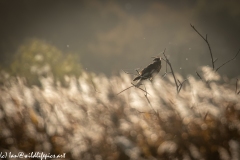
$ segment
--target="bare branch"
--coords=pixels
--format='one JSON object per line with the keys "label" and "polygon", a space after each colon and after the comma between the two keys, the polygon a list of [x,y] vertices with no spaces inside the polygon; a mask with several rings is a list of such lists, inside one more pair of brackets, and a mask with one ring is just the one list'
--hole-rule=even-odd
{"label": "bare branch", "polygon": [[166,50],[165,48],[163,54],[166,60],[165,60],[168,64],[170,66],[171,72],[173,76],[175,82],[177,94],[178,92],[178,86],[175,75],[172,68],[171,64],[167,58],[165,54],[165,50]]}
{"label": "bare branch", "polygon": [[167,72],[165,72],[162,76],[163,79],[167,74]]}
{"label": "bare branch", "polygon": [[181,82],[178,80],[180,84],[178,89],[178,93],[180,93],[181,90],[184,83],[185,82],[189,79],[186,79],[182,82]]}
{"label": "bare branch", "polygon": [[203,81],[203,80],[199,73],[196,71],[197,76]]}
{"label": "bare branch", "polygon": [[135,86],[133,86],[133,85],[125,89],[118,93],[116,94],[118,95],[127,90]]}
{"label": "bare branch", "polygon": [[181,84],[181,83],[177,78],[177,80],[179,84],[178,86],[182,85]]}
{"label": "bare branch", "polygon": [[[133,85],[125,89],[118,93],[116,94],[118,95],[127,90],[133,87],[137,87],[135,85],[131,83]],[[135,74],[129,73],[123,70],[121,70],[125,73],[128,74],[137,75]],[[139,74],[138,70],[136,70],[138,73]]]}
{"label": "bare branch", "polygon": [[207,43],[210,53],[212,64],[213,71],[215,69],[213,57],[212,51],[209,43],[207,38],[208,38],[206,33],[206,38],[204,38],[202,34],[191,24],[189,25],[197,32],[200,37],[202,37],[203,40]]}
{"label": "bare branch", "polygon": [[165,72],[162,76],[162,78],[166,77],[168,73],[172,73],[173,72],[167,72],[166,74]]}
{"label": "bare branch", "polygon": [[214,61],[214,64],[218,59],[217,57]]}
{"label": "bare branch", "polygon": [[146,98],[151,108],[155,113],[156,114],[158,114],[157,111],[155,111],[151,104],[149,98],[148,100],[147,94],[145,94],[145,98]]}
{"label": "bare branch", "polygon": [[150,95],[147,91],[141,88],[136,86],[133,84],[132,85],[141,90],[144,92],[146,92],[144,93]]}
{"label": "bare branch", "polygon": [[167,72],[167,62],[166,64],[166,74]]}
{"label": "bare branch", "polygon": [[240,49],[239,49],[236,55],[231,59],[227,61],[217,68],[216,71],[218,71],[221,67],[230,62],[234,60],[234,58],[235,60],[240,51]]}
{"label": "bare branch", "polygon": [[144,94],[149,94],[150,95],[147,91],[139,87],[138,87],[132,83],[131,84],[133,85],[125,89],[118,93],[116,94],[118,95],[127,90],[133,87],[135,87],[143,91],[144,92],[146,93]]}
{"label": "bare branch", "polygon": [[145,97],[147,100],[151,108],[156,114],[157,115],[158,114],[156,110],[155,112],[155,110],[152,106],[149,99],[148,98],[146,88],[144,85],[145,89],[146,92]]}
{"label": "bare branch", "polygon": [[168,73],[172,73],[173,72],[168,72],[167,70],[168,66],[167,68],[168,64],[164,58],[161,59],[164,60],[166,63],[165,62],[166,66],[166,70],[164,74],[163,73],[162,78],[164,78]]}

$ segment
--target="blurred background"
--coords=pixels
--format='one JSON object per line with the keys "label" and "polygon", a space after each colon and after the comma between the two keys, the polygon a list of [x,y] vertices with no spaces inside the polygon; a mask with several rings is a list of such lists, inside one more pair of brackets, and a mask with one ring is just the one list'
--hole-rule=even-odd
{"label": "blurred background", "polygon": [[[224,160],[235,159],[240,159],[240,98],[240,81],[234,78],[239,78],[240,54],[236,59],[219,70],[220,75],[212,71],[210,54],[207,45],[203,40],[189,25],[193,24],[204,37],[207,33],[214,59],[218,58],[215,64],[217,67],[235,56],[240,47],[240,0],[227,1],[223,0],[170,1],[158,0],[82,0],[71,1],[61,0],[56,1],[36,0],[0,0],[0,129],[0,152],[5,153],[12,153],[41,151],[45,153],[58,154],[66,153],[66,159],[100,160],[105,159],[111,160],[148,159],[220,159]],[[142,68],[151,63],[153,56],[161,56],[166,47],[166,54],[171,62],[177,78],[181,81],[189,75],[187,82],[183,84],[180,93],[176,95],[176,89],[172,75],[167,76],[163,79],[158,77],[151,83],[147,81],[145,89],[141,89],[133,88],[125,90],[130,85],[132,77],[120,71],[122,70],[134,73],[136,68]],[[196,75],[197,70],[208,83],[199,79]],[[165,74],[164,64],[160,74]],[[222,79],[227,83],[221,85]],[[150,94],[144,94],[145,90]]]}
{"label": "blurred background", "polygon": [[[228,1],[220,0],[199,0],[195,1],[185,0],[180,2],[176,0],[172,1],[156,0],[94,0],[66,1],[62,0],[54,1],[20,0],[16,1],[10,0],[0,0],[0,18],[1,22],[0,29],[0,67],[10,72],[21,73],[15,68],[21,68],[22,64],[27,65],[29,61],[25,62],[26,57],[39,58],[41,47],[29,49],[34,44],[38,46],[52,47],[58,51],[52,52],[53,60],[56,54],[62,56],[61,60],[55,60],[60,67],[64,63],[79,63],[71,67],[80,67],[85,70],[98,73],[103,73],[108,76],[114,74],[118,74],[121,69],[133,73],[135,69],[144,67],[152,61],[151,56],[162,56],[162,52],[166,47],[166,52],[175,70],[184,76],[191,74],[195,75],[195,71],[201,66],[206,65],[211,65],[211,60],[207,46],[200,36],[190,27],[190,23],[194,25],[203,35],[208,34],[208,38],[213,52],[214,59],[219,58],[215,66],[219,66],[227,60],[232,58],[237,52],[240,47],[240,1],[236,0]],[[229,77],[237,77],[239,74],[240,55],[237,59],[219,70],[220,74],[226,75]],[[62,61],[66,59],[66,55],[72,57],[68,62]],[[16,62],[22,56],[22,60],[16,66]],[[29,55],[21,56],[28,51]],[[165,72],[161,70],[161,75]]]}

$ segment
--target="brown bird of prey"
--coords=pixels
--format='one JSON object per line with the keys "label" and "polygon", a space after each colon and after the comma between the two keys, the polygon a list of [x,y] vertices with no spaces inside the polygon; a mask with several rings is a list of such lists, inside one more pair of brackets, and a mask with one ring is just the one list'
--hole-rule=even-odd
{"label": "brown bird of prey", "polygon": [[138,87],[140,86],[142,81],[147,79],[152,80],[153,76],[159,72],[161,68],[161,57],[158,57],[153,59],[153,63],[151,64],[150,64],[139,73],[139,76],[136,77],[132,80],[134,81],[138,80],[137,84],[135,85]]}

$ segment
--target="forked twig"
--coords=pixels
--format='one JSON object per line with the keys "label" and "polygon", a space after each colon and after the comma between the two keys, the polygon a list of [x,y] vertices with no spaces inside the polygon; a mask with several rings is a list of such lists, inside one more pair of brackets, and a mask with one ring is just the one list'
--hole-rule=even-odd
{"label": "forked twig", "polygon": [[218,59],[217,57],[214,61],[213,56],[210,44],[209,43],[207,38],[207,34],[206,33],[206,38],[204,38],[202,34],[191,24],[190,25],[198,34],[207,44],[209,49],[212,63],[212,66],[213,70],[217,71],[222,67],[228,63],[234,60],[234,58],[235,60],[240,51],[240,48],[238,51],[235,56],[231,59],[227,61],[221,65],[215,70],[215,63]]}
{"label": "forked twig", "polygon": [[226,64],[234,60],[234,58],[235,60],[240,51],[240,49],[239,49],[236,55],[231,59],[227,61],[217,68],[216,71],[217,71]]}
{"label": "forked twig", "polygon": [[132,83],[131,83],[133,86],[143,91],[144,92],[146,92],[144,93],[150,95],[146,90],[145,88],[145,90],[139,87],[138,87]]}
{"label": "forked twig", "polygon": [[165,58],[165,60],[170,67],[171,71],[172,74],[175,82],[176,88],[177,94],[178,92],[178,86],[176,78],[172,68],[171,64],[167,58],[165,54],[165,50],[166,50],[165,48],[163,54]]}
{"label": "forked twig", "polygon": [[167,68],[168,64],[164,58],[161,59],[164,60],[166,63],[165,62],[166,66],[166,71],[165,72],[162,76],[162,78],[166,77],[168,73],[172,73],[173,72],[168,72],[167,70],[168,66]]}
{"label": "forked twig", "polygon": [[133,85],[125,89],[118,93],[116,94],[118,95],[127,90],[135,86],[133,86]]}
{"label": "forked twig", "polygon": [[[131,84],[133,85],[125,89],[118,93],[116,94],[118,95],[127,90],[133,87],[135,87],[143,91],[144,92],[146,93],[144,94],[149,94],[150,95],[146,90],[146,87],[145,89],[145,90],[144,90],[141,88],[137,86],[132,83]],[[138,74],[138,76],[141,75],[139,71],[138,70],[137,68],[136,71]],[[131,74],[131,73],[126,72],[123,70],[126,74]],[[133,75],[137,75],[135,74],[133,74]]]}
{"label": "forked twig", "polygon": [[[137,86],[132,83],[131,84],[133,85],[125,89],[118,93],[116,94],[118,95],[127,90],[133,87],[135,87],[143,91],[144,92],[146,93],[144,95],[148,102],[151,108],[155,113],[157,116],[157,111],[155,111],[151,104],[151,103],[147,95],[151,95],[147,92],[145,85],[144,88],[145,86],[145,90]],[[139,76],[140,74],[138,70],[137,69],[136,71],[138,74]],[[124,71],[125,73],[130,74],[128,73]]]}
{"label": "forked twig", "polygon": [[178,94],[180,92],[184,83],[185,82],[189,79],[186,79],[181,82],[178,80],[179,83],[178,88]]}
{"label": "forked twig", "polygon": [[212,63],[212,65],[213,71],[215,69],[213,56],[210,44],[209,43],[207,38],[207,34],[206,33],[206,38],[204,38],[202,34],[191,24],[190,25],[199,35],[207,44],[209,49]]}
{"label": "forked twig", "polygon": [[144,94],[149,94],[150,95],[147,91],[139,87],[138,87],[132,83],[131,82],[132,86],[130,86],[118,93],[116,94],[118,95],[127,90],[133,87],[135,87],[143,91],[144,92],[146,93]]}

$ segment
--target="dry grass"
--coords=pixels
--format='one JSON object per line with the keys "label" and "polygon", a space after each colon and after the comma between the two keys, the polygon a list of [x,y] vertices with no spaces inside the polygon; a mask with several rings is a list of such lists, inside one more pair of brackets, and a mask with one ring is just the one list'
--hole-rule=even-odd
{"label": "dry grass", "polygon": [[[225,160],[232,159],[240,159],[240,98],[235,91],[235,85],[222,84],[218,83],[221,78],[218,74],[211,72],[211,69],[204,67],[202,76],[209,81],[206,83],[193,77],[189,77],[187,82],[184,84],[180,94],[177,94],[173,79],[169,75],[164,79],[156,77],[152,83],[148,82],[145,85],[149,94],[148,98],[151,103],[151,107],[142,91],[133,87],[117,96],[116,94],[122,90],[130,86],[131,80],[128,74],[123,73],[118,77],[107,78],[103,76],[93,77],[86,73],[78,79],[71,77],[65,79],[69,86],[67,88],[53,84],[53,77],[41,78],[42,88],[34,86],[28,87],[22,78],[11,78],[1,83],[0,98],[0,151],[7,152],[17,152],[22,151],[26,153],[40,151],[40,152],[60,154],[66,153],[66,159],[97,160],[104,160],[147,159],[151,160],[160,159],[221,159]],[[181,82],[181,76],[176,75]]]}

